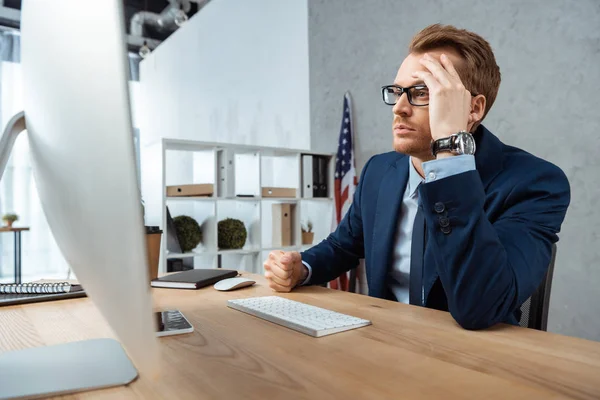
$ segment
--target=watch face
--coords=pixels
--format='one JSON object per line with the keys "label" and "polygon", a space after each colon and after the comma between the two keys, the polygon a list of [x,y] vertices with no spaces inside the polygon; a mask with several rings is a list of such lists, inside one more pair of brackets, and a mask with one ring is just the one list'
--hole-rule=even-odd
{"label": "watch face", "polygon": [[456,144],[457,153],[461,154],[474,155],[476,146],[474,138],[471,133],[461,132],[457,134],[455,145]]}

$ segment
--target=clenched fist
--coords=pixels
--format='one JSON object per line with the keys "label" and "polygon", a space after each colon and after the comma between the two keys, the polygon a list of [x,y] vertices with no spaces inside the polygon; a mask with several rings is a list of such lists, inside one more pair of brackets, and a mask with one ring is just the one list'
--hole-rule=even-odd
{"label": "clenched fist", "polygon": [[300,253],[295,252],[272,251],[264,264],[265,272],[265,276],[269,283],[269,287],[278,292],[289,292],[299,284],[303,282],[308,277],[308,270],[302,262]]}

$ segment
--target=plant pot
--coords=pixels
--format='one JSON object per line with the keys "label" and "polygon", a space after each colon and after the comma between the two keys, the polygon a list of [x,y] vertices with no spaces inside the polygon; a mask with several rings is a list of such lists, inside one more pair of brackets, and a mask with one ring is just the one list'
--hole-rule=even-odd
{"label": "plant pot", "polygon": [[6,225],[8,228],[12,228],[14,221],[5,221]]}
{"label": "plant pot", "polygon": [[314,237],[314,232],[302,232],[302,244],[305,245],[310,245],[313,243]]}

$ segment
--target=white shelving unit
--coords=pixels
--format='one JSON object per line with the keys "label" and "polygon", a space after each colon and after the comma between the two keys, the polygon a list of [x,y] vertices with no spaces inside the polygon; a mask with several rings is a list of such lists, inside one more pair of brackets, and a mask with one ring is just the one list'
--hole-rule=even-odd
{"label": "white shelving unit", "polygon": [[[271,250],[302,251],[312,246],[301,243],[301,223],[312,221],[315,236],[313,244],[320,243],[330,232],[334,209],[333,197],[335,161],[334,155],[300,150],[172,139],[163,139],[142,148],[140,156],[142,183],[142,192],[145,208],[145,224],[159,226],[163,231],[159,272],[166,272],[166,260],[170,258],[194,258],[194,268],[224,268],[241,270],[262,274],[264,261]],[[167,206],[172,217],[187,215],[195,219],[201,226],[203,237],[201,244],[190,252],[179,254],[167,252],[167,234],[166,214]],[[328,197],[302,198],[302,158],[304,154],[325,157],[327,161]],[[290,203],[295,204],[295,217],[293,223],[292,246],[280,247],[273,244],[271,204]],[[248,235],[243,249],[225,250],[218,248],[218,222],[226,218],[235,218],[244,222]],[[166,197],[166,186],[209,183],[214,185],[213,197]],[[296,189],[296,196],[292,198],[280,198],[262,197],[262,187],[283,187]],[[237,197],[241,195],[253,197]]]}

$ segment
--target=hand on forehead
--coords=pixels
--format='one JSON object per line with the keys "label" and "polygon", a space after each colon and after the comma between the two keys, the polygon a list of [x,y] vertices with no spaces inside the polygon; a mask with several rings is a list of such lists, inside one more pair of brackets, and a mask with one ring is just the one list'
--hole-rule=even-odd
{"label": "hand on forehead", "polygon": [[[423,81],[412,76],[413,72],[418,71],[424,71],[428,72],[427,68],[418,61],[426,54],[424,53],[410,53],[405,59],[401,65],[394,80],[394,84],[404,87],[407,87],[418,84],[423,83]],[[463,62],[459,55],[454,50],[447,48],[442,49],[437,49],[425,52],[428,54],[439,62],[442,54],[447,55],[456,68]]]}

